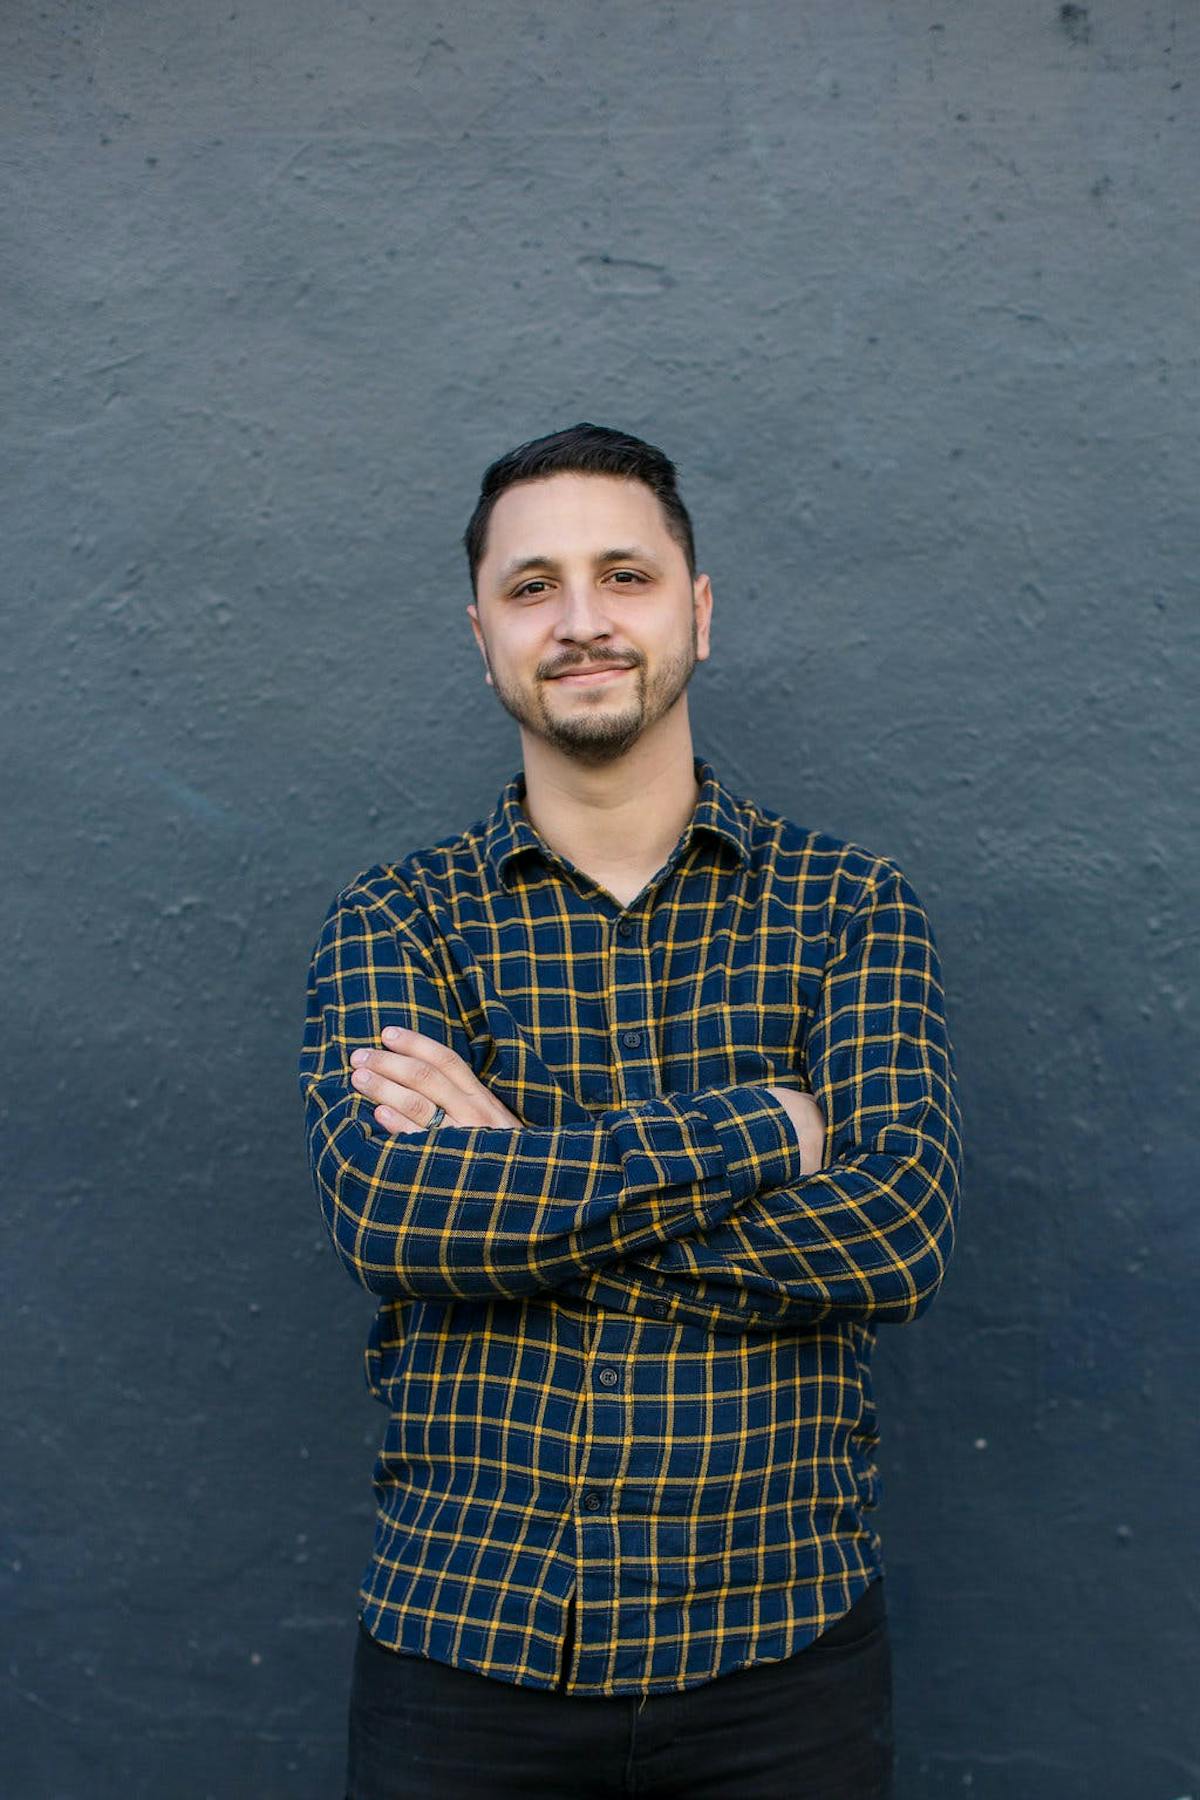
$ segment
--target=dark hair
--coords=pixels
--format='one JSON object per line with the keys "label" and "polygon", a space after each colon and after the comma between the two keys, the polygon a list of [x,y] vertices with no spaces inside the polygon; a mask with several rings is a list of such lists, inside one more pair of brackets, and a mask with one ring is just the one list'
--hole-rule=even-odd
{"label": "dark hair", "polygon": [[474,591],[477,587],[477,572],[485,554],[488,523],[497,499],[511,485],[564,472],[615,476],[638,480],[652,491],[664,511],[666,528],[684,554],[690,577],[695,578],[695,549],[691,520],[676,488],[676,466],[660,449],[628,433],[582,421],[570,428],[526,442],[493,461],[482,477],[480,495],[463,537]]}

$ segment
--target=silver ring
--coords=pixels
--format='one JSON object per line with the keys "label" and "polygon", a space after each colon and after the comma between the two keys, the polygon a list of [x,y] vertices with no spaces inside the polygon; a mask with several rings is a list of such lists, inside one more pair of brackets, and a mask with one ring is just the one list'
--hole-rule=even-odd
{"label": "silver ring", "polygon": [[427,1129],[432,1129],[441,1123],[445,1117],[445,1108],[439,1105],[436,1109],[428,1124]]}

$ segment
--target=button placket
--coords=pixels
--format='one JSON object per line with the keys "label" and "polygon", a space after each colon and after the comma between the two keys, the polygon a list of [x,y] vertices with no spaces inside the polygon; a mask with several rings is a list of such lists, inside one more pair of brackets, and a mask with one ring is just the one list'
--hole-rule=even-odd
{"label": "button placket", "polygon": [[[618,1504],[615,1491],[624,1467],[628,1429],[623,1374],[632,1339],[632,1327],[616,1318],[602,1322],[593,1343],[589,1382],[588,1425],[582,1446],[577,1493],[578,1595],[605,1594],[611,1592],[613,1560],[617,1554]],[[581,1670],[588,1654],[587,1635],[588,1613],[581,1605],[575,1617]]]}
{"label": "button placket", "polygon": [[634,1058],[626,1058],[621,1052],[641,1052],[638,1061],[643,1062],[652,1039],[646,1014],[649,1003],[640,920],[627,914],[616,919],[611,939],[613,1011],[612,1025],[615,1043],[614,1064],[618,1079],[620,1097],[628,1101],[652,1097],[657,1091],[653,1071],[645,1067],[629,1067]]}

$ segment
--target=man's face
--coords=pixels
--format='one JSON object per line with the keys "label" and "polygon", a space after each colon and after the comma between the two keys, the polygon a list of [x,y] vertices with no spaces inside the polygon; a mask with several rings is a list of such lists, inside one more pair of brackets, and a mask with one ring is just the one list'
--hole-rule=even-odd
{"label": "man's face", "polygon": [[[603,475],[560,474],[517,484],[500,495],[489,520],[486,553],[477,572],[478,602],[467,609],[492,684],[501,703],[523,728],[579,761],[597,765],[616,760],[681,699],[697,661],[708,659],[712,595],[706,574],[691,580],[683,552],[669,533],[659,501],[642,482]],[[573,680],[574,671],[597,671]]]}

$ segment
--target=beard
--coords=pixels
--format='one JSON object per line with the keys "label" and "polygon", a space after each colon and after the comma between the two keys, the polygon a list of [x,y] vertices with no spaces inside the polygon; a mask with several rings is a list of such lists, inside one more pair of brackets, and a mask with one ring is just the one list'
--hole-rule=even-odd
{"label": "beard", "polygon": [[488,659],[493,688],[502,706],[521,726],[570,758],[590,766],[600,766],[620,759],[646,730],[674,706],[686,688],[696,665],[696,625],[693,617],[689,644],[667,658],[648,679],[644,663],[634,664],[625,697],[619,702],[609,698],[593,706],[586,702],[558,711],[546,701],[549,684],[539,679],[532,693],[502,680]]}

